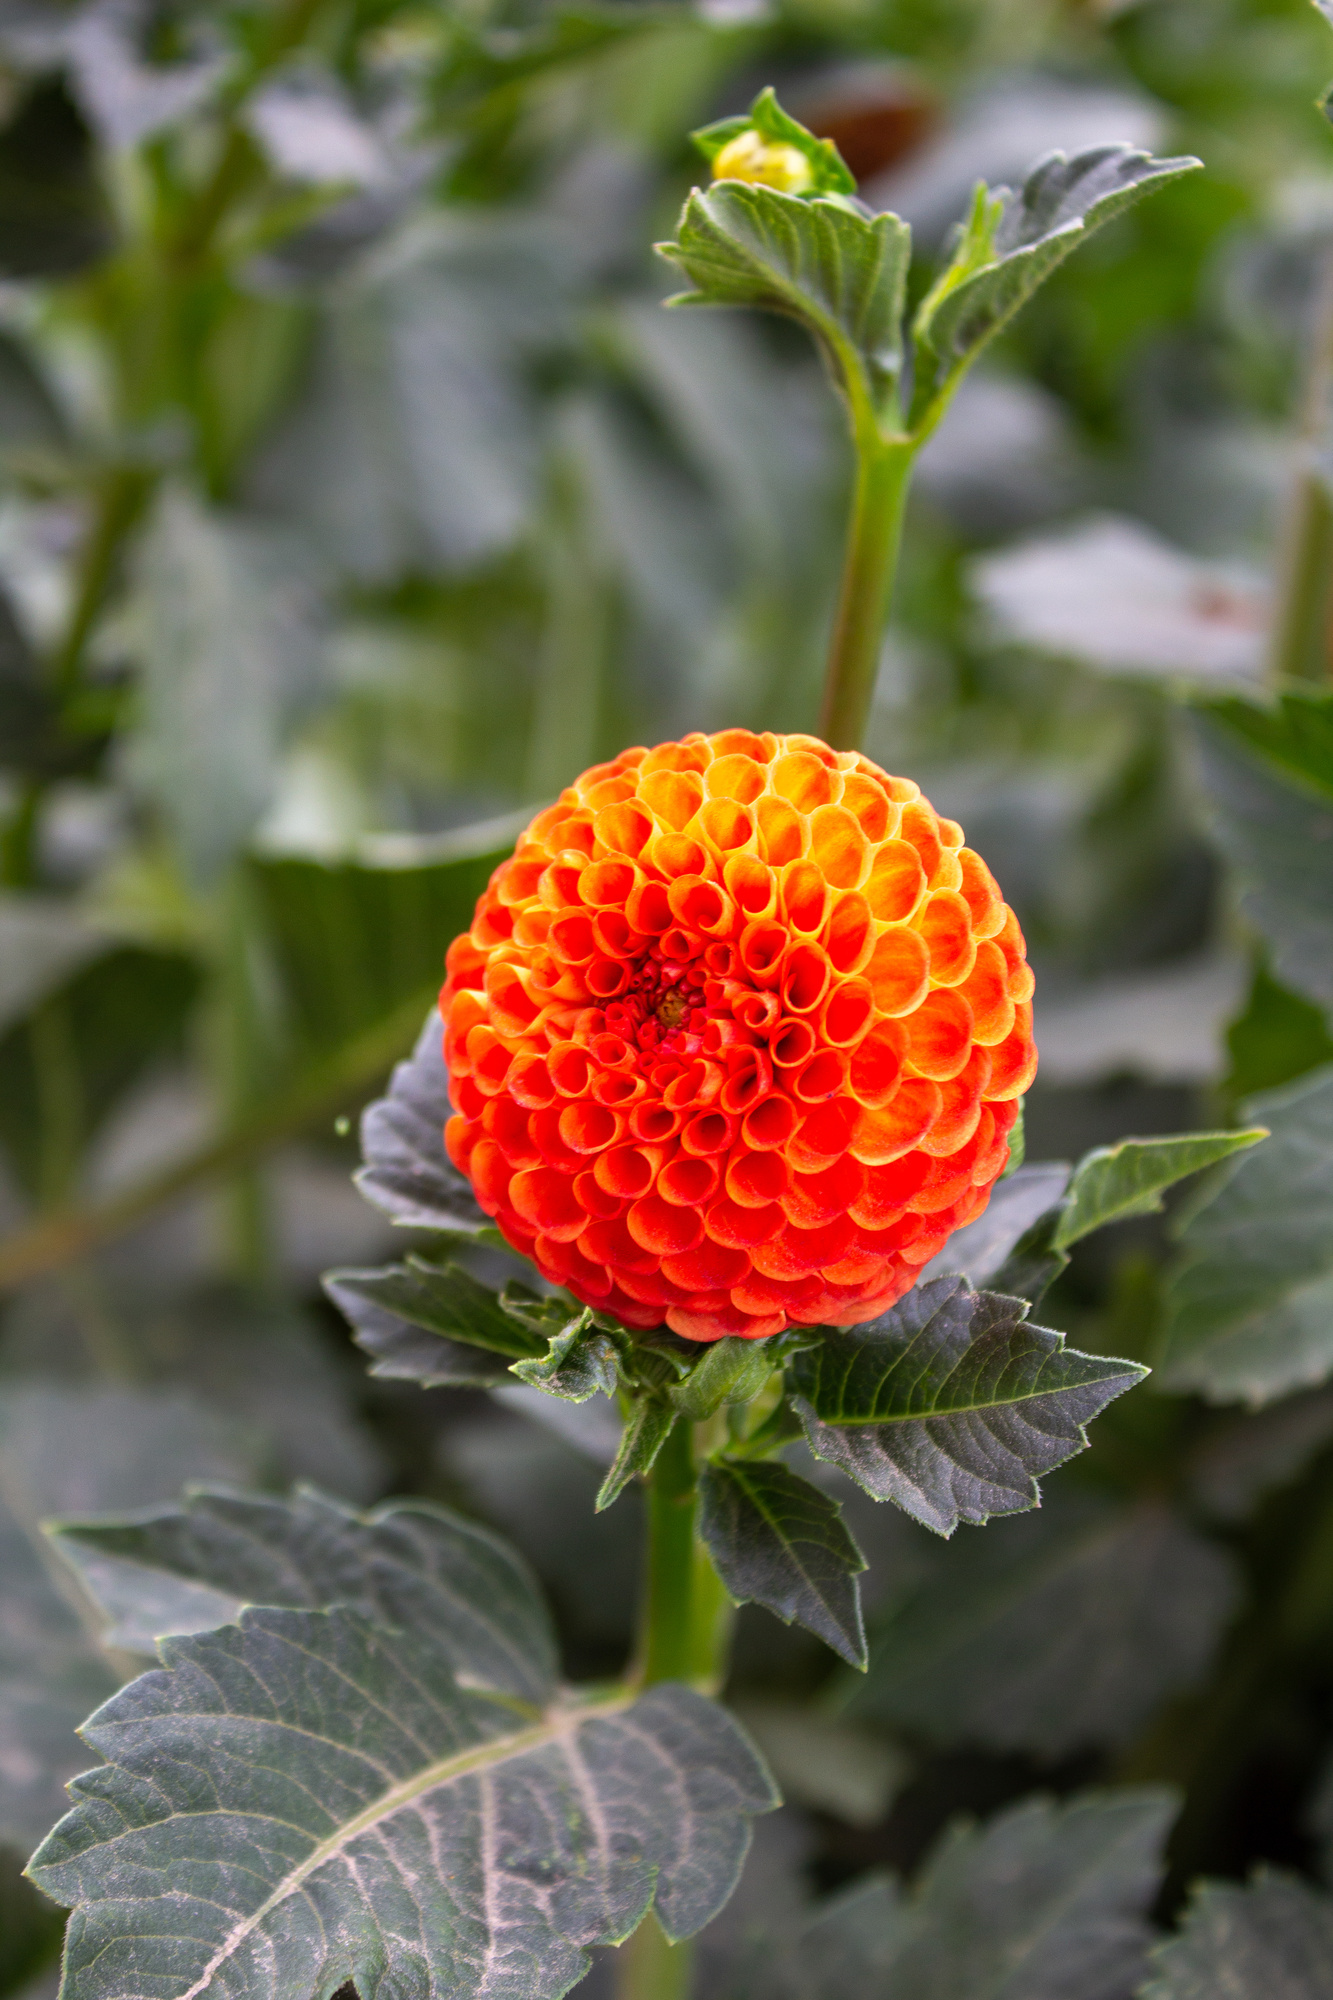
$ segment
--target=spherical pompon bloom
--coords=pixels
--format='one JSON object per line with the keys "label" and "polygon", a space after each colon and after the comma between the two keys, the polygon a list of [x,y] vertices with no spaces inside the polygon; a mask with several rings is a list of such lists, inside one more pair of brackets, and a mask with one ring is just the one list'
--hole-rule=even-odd
{"label": "spherical pompon bloom", "polygon": [[633,1328],[666,1324],[688,1340],[769,1336],[794,1326],[862,1323],[898,1300],[954,1230],[979,1215],[1008,1159],[1007,1137],[1036,1066],[1024,939],[985,864],[909,782],[810,737],[730,730],[625,753],[587,772],[534,819],[479,901],[471,930],[451,945],[441,1003],[454,1114],[446,1129],[447,1150],[507,1239],[551,1280]]}

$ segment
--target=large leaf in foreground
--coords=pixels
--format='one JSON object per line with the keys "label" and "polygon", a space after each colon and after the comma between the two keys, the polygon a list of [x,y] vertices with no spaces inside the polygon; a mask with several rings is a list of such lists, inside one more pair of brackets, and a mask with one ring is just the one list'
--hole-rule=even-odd
{"label": "large leaf in foreground", "polygon": [[759,1603],[790,1624],[794,1621],[813,1631],[853,1666],[865,1666],[866,1654],[857,1576],[867,1567],[835,1501],[781,1463],[723,1460],[706,1465],[700,1477],[700,1533],[732,1601]]}
{"label": "large leaf in foreground", "polygon": [[993,1515],[1020,1512],[1038,1504],[1038,1478],[1087,1445],[1084,1427],[1111,1400],[1145,1376],[1142,1366],[1067,1349],[1062,1334],[1026,1322],[1026,1303],[989,1292],[971,1292],[959,1277],[944,1277],[921,1284],[882,1317],[858,1328],[825,1331],[818,1346],[799,1354],[792,1363],[793,1398],[815,1455],[839,1466],[877,1499],[891,1499],[928,1527],[949,1535],[961,1520],[980,1524]]}
{"label": "large leaf in foreground", "polygon": [[86,1741],[109,1760],[70,1787],[75,1807],[33,1858],[31,1875],[50,1896],[77,1909],[66,1946],[65,1999],[326,1996],[350,1979],[361,1993],[555,1999],[582,1975],[588,1946],[624,1939],[651,1903],[670,1937],[695,1933],[728,1898],[749,1844],[749,1816],[776,1804],[768,1777],[737,1727],[718,1706],[676,1684],[589,1700],[557,1694],[539,1711],[464,1685],[445,1671],[435,1635],[379,1628],[355,1612],[257,1608],[212,1634],[162,1642],[163,1665],[124,1688],[85,1725]]}
{"label": "large leaf in foreground", "polygon": [[1197,1391],[1214,1402],[1246,1401],[1253,1405],[1325,1379],[1333,1368],[1333,1067],[1249,1101],[1244,1111],[1270,1127],[1269,1141],[1235,1163],[1220,1186],[1210,1189],[1181,1232],[1184,1255],[1167,1291],[1166,1348],[1159,1381],[1164,1388]]}
{"label": "large leaf in foreground", "polygon": [[866,1682],[849,1689],[849,1711],[948,1745],[966,1741],[1057,1758],[1089,1745],[1120,1745],[1133,1739],[1163,1700],[1191,1684],[1205,1668],[1237,1596],[1230,1559],[1157,1503],[1125,1506],[1065,1488],[1039,1512],[998,1525],[984,1538],[965,1537],[944,1550],[919,1587],[891,1605],[872,1629],[871,1669]]}
{"label": "large leaf in foreground", "polygon": [[245,1477],[255,1471],[247,1433],[181,1392],[73,1388],[9,1379],[0,1402],[0,1836],[28,1851],[64,1807],[63,1786],[84,1760],[74,1731],[93,1706],[105,1699],[123,1676],[101,1653],[78,1592],[40,1533],[42,1518],[63,1508],[131,1506],[164,1497],[193,1471],[219,1479]]}
{"label": "large leaf in foreground", "polygon": [[433,1635],[444,1662],[466,1669],[490,1687],[528,1701],[545,1699],[554,1680],[557,1659],[549,1621],[527,1569],[504,1542],[481,1527],[428,1502],[395,1503],[363,1515],[308,1487],[286,1499],[222,1491],[194,1490],[181,1503],[123,1520],[68,1521],[51,1530],[54,1541],[108,1621],[105,1644],[151,1657],[160,1635],[200,1632],[235,1620],[246,1603],[317,1609],[344,1604],[385,1625]]}
{"label": "large leaf in foreground", "polygon": [[1161,1945],[1153,1955],[1154,1975],[1141,1990],[1141,2000],[1240,2000],[1333,2000],[1333,1899],[1295,1878],[1263,1871],[1246,1887],[1228,1883],[1205,1883],[1196,1890],[1179,1936]]}
{"label": "large leaf in foreground", "polygon": [[1170,1794],[1145,1788],[1079,1795],[1065,1805],[1039,1799],[1018,1804],[983,1828],[957,1826],[941,1840],[908,1897],[890,1880],[875,1877],[826,1903],[778,1970],[777,1989],[792,2000],[852,2000],[852,1996],[891,1995],[893,2000],[1078,2000],[1127,2000],[1141,1976],[1152,1931],[1143,1916],[1158,1883],[1161,1848],[1174,1806]]}

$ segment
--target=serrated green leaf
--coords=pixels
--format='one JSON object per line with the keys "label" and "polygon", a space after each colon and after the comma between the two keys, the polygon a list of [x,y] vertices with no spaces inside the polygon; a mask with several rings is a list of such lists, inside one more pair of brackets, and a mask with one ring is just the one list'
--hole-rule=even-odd
{"label": "serrated green leaf", "polygon": [[676,1411],[646,1396],[635,1403],[622,1434],[616,1457],[604,1480],[596,1498],[595,1511],[600,1513],[612,1506],[633,1478],[647,1475],[677,1420]]}
{"label": "serrated green leaf", "polygon": [[1101,1227],[1125,1217],[1159,1212],[1162,1192],[1180,1181],[1251,1147],[1268,1136],[1264,1127],[1244,1131],[1193,1133],[1141,1140],[1128,1138],[1111,1147],[1098,1148],[1084,1156],[1076,1166],[1052,1240],[1053,1249],[1064,1250]]}
{"label": "serrated green leaf", "polygon": [[400,1226],[460,1232],[483,1238],[490,1227],[465,1177],[447,1160],[442,1131],[452,1113],[443,1050],[443,1028],[437,1008],[431,1008],[411,1057],[394,1068],[387,1096],[371,1103],[361,1117],[360,1141],[363,1164],[354,1177],[362,1194]]}
{"label": "serrated green leaf", "polygon": [[361,1514],[309,1486],[285,1498],[195,1488],[179,1503],[121,1520],[62,1521],[47,1531],[107,1622],[104,1644],[151,1657],[163,1634],[188,1635],[235,1621],[246,1603],[316,1610],[343,1603],[383,1626],[431,1635],[444,1661],[496,1691],[538,1703],[548,1697],[559,1664],[549,1620],[527,1568],[505,1543],[480,1526],[428,1501],[396,1502]]}
{"label": "serrated green leaf", "polygon": [[1265,1121],[1271,1136],[1263,1146],[1233,1162],[1219,1185],[1207,1185],[1181,1228],[1183,1256],[1167,1286],[1165,1342],[1158,1384],[1168,1390],[1195,1391],[1215,1402],[1245,1401],[1253,1406],[1326,1379],[1333,1368],[1333,1068],[1326,1068],[1281,1089],[1247,1101],[1244,1115]]}
{"label": "serrated green leaf", "polygon": [[670,1405],[691,1421],[704,1421],[723,1406],[747,1402],[760,1392],[773,1369],[776,1357],[769,1351],[770,1344],[728,1336],[710,1344],[685,1380],[669,1385],[666,1392]]}
{"label": "serrated green leaf", "polygon": [[968,1537],[947,1547],[916,1589],[894,1602],[871,1629],[871,1669],[865,1682],[847,1685],[847,1712],[946,1746],[970,1743],[1057,1759],[1089,1746],[1120,1746],[1134,1739],[1162,1701],[1197,1681],[1237,1600],[1237,1578],[1229,1558],[1158,1503],[1127,1506],[1064,1488],[1038,1512],[997,1525],[985,1539]]}
{"label": "serrated green leaf", "polygon": [[510,1372],[524,1382],[573,1403],[583,1403],[599,1392],[613,1397],[619,1384],[619,1350],[611,1334],[598,1327],[589,1308],[571,1318],[567,1307],[560,1312],[567,1324],[550,1338],[547,1354],[513,1363]]}
{"label": "serrated green leaf", "polygon": [[1329,2000],[1333,1993],[1333,1900],[1297,1878],[1261,1869],[1248,1885],[1206,1882],[1195,1889],[1179,1935],[1160,1944],[1152,1953],[1152,1976],[1140,1990],[1140,2000],[1270,2000]]}
{"label": "serrated green leaf", "polygon": [[479,1347],[512,1361],[543,1356],[544,1342],[504,1309],[497,1293],[452,1261],[439,1267],[412,1255],[405,1262],[376,1269],[334,1271],[323,1280],[329,1296],[351,1316],[360,1303],[385,1311],[450,1343]]}
{"label": "serrated green leaf", "polygon": [[[1274,970],[1283,983],[1317,1001],[1326,1011],[1333,1007],[1333,801],[1323,755],[1325,737],[1333,730],[1333,696],[1319,695],[1285,705],[1277,714],[1257,708],[1246,717],[1243,703],[1203,707],[1193,717],[1202,777],[1216,840],[1240,877],[1244,914],[1270,948]],[[1310,775],[1319,769],[1326,774],[1322,787]]]}
{"label": "serrated green leaf", "polygon": [[1124,2000],[1141,1978],[1153,1932],[1145,1916],[1160,1877],[1161,1852],[1176,1800],[1154,1787],[1079,1794],[1065,1803],[1033,1798],[1008,1809],[985,1826],[955,1824],[936,1846],[908,1895],[890,1878],[872,1877],[824,1904],[774,1970],[776,1990],[787,2000],[849,2000],[849,1996],[892,1994],[892,2000],[1021,2000]]}
{"label": "serrated green leaf", "polygon": [[384,1379],[416,1382],[420,1387],[491,1388],[509,1381],[509,1363],[503,1356],[451,1341],[410,1322],[350,1289],[344,1289],[337,1277],[326,1275],[322,1282],[327,1295],[351,1325],[356,1345],[371,1358],[369,1374]]}
{"label": "serrated green leaf", "polygon": [[104,1699],[123,1676],[99,1649],[86,1603],[40,1531],[43,1518],[62,1509],[131,1506],[164,1497],[192,1473],[220,1479],[255,1477],[259,1470],[253,1435],[179,1391],[75,1388],[10,1378],[0,1403],[0,1836],[28,1851],[64,1806],[63,1787],[83,1759],[74,1731],[91,1706]]}
{"label": "serrated green leaf", "polygon": [[788,195],[766,187],[724,181],[689,196],[674,240],[655,246],[696,288],[668,303],[754,306],[795,318],[815,336],[852,411],[884,412],[892,401],[903,362],[901,321],[910,253],[910,231],[896,215],[866,216],[831,198]]}
{"label": "serrated green leaf", "polygon": [[[378,1627],[355,1611],[258,1608],[213,1633],[162,1642],[163,1664],[114,1696],[84,1727],[85,1740],[108,1760],[73,1783],[74,1807],[29,1864],[37,1886],[77,1911],[65,1958],[65,2000],[154,1992],[161,1999],[330,1994],[348,1980],[360,1990],[557,2000],[586,1970],[588,1947],[625,1938],[651,1904],[669,1937],[693,1935],[728,1898],[746,1853],[750,1816],[776,1804],[769,1779],[735,1724],[716,1705],[676,1684],[589,1699],[554,1690],[539,1712],[475,1689],[445,1672],[435,1634]],[[171,1923],[163,1925],[162,1871],[169,1872]]]}
{"label": "serrated green leaf", "polygon": [[918,1286],[879,1320],[852,1329],[826,1330],[817,1346],[797,1356],[792,1366],[793,1398],[815,1455],[837,1465],[875,1498],[892,1500],[928,1527],[948,1536],[961,1520],[980,1524],[995,1514],[1025,1511],[1039,1502],[1038,1477],[1086,1446],[1085,1423],[1149,1372],[1136,1363],[1088,1355],[1065,1347],[1063,1334],[1025,1322],[1026,1303],[986,1292],[972,1293],[959,1277],[943,1277]]}
{"label": "serrated green leaf", "polygon": [[917,381],[914,393],[914,423],[925,415],[934,397],[1022,307],[1052,270],[1094,231],[1120,214],[1145,194],[1201,166],[1194,158],[1157,160],[1127,145],[1108,145],[1088,149],[1069,158],[1059,151],[1047,155],[1031,170],[1020,194],[980,189],[953,263],[921,304],[913,328]]}
{"label": "serrated green leaf", "polygon": [[758,1602],[788,1624],[796,1622],[813,1632],[852,1666],[865,1667],[867,1657],[857,1578],[867,1563],[842,1520],[838,1504],[783,1464],[722,1459],[706,1464],[700,1475],[700,1533],[729,1596],[735,1603]]}

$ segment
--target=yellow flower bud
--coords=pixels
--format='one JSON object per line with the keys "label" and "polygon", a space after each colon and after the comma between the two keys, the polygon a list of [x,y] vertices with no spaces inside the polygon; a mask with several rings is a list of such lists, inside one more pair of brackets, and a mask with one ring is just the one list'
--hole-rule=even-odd
{"label": "yellow flower bud", "polygon": [[814,171],[809,159],[794,145],[765,141],[757,130],[749,128],[727,143],[713,159],[714,180],[732,179],[760,184],[788,193],[803,194],[814,184]]}

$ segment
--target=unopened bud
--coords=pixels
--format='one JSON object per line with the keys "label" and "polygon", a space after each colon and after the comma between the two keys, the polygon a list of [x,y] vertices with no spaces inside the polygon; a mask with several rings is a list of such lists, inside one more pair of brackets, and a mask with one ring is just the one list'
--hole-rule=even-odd
{"label": "unopened bud", "polygon": [[811,162],[802,151],[790,144],[766,141],[756,129],[750,127],[723,146],[712,162],[714,180],[730,179],[759,184],[787,193],[800,194],[810,189],[815,177]]}

